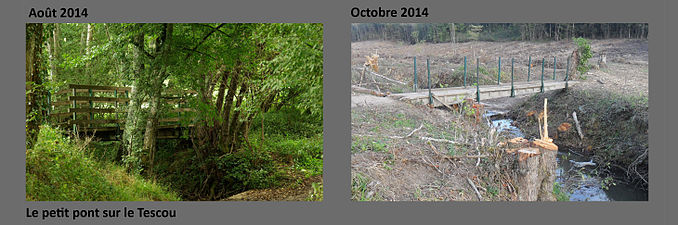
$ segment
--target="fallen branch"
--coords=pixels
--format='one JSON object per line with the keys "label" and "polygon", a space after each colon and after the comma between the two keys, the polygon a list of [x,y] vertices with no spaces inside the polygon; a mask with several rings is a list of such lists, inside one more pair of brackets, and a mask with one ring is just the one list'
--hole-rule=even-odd
{"label": "fallen branch", "polygon": [[585,162],[578,162],[573,160],[569,160],[570,163],[575,167],[579,167],[579,168],[587,166],[596,166],[596,163],[592,162],[594,161],[592,160]]}
{"label": "fallen branch", "polygon": [[358,86],[365,86],[374,84],[375,85],[394,85],[390,83],[376,82],[368,82],[366,83],[360,83],[355,85]]}
{"label": "fallen branch", "polygon": [[469,183],[475,192],[477,197],[480,200],[478,201],[483,201],[482,197],[474,183],[470,180],[472,179],[466,178],[468,183]]}
{"label": "fallen branch", "polygon": [[352,84],[351,88],[353,91],[361,93],[369,94],[381,97],[385,97],[389,95],[389,93],[384,93],[377,91],[361,87],[353,85]]}
{"label": "fallen branch", "polygon": [[436,147],[429,141],[430,142],[427,142],[431,148],[435,153],[437,155],[441,155],[438,151]]}
{"label": "fallen branch", "polygon": [[444,156],[445,158],[454,159],[471,158],[485,158],[490,157],[487,155],[464,155],[460,156]]}
{"label": "fallen branch", "polygon": [[584,137],[582,131],[581,132],[581,127],[579,122],[577,118],[576,112],[573,112],[573,119],[574,119],[577,131],[580,137],[581,140],[582,138],[582,141]]}
{"label": "fallen branch", "polygon": [[406,83],[396,80],[389,78],[385,76],[381,75],[369,70],[367,70],[369,73],[375,76],[377,76],[386,80],[397,83],[402,85],[406,85]]}
{"label": "fallen branch", "polygon": [[454,109],[445,103],[441,100],[436,97],[438,96],[432,95],[433,99],[437,100],[439,102],[444,106],[453,112],[455,111]]}
{"label": "fallen branch", "polygon": [[403,138],[408,138],[410,137],[416,132],[423,128],[423,124],[421,124],[418,128],[414,129],[414,130],[404,137],[401,138],[405,139]]}
{"label": "fallen branch", "polygon": [[454,144],[458,144],[459,143],[449,140],[443,139],[439,139],[428,137],[419,137],[421,140],[437,142],[441,142]]}

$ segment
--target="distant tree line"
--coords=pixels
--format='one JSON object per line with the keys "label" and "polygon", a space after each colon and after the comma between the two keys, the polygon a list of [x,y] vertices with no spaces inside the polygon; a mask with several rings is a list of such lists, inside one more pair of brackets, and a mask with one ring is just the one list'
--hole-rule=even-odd
{"label": "distant tree line", "polygon": [[647,23],[360,23],[351,25],[351,41],[384,40],[397,41],[412,44],[423,42],[436,43],[477,41],[518,41],[557,40],[579,37],[590,39],[626,38],[644,39],[648,37],[648,31],[649,27]]}

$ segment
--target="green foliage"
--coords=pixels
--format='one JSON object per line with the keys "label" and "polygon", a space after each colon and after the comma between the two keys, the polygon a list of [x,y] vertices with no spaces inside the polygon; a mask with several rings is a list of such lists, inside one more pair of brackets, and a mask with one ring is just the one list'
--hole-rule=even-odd
{"label": "green foliage", "polygon": [[381,197],[374,191],[368,187],[369,183],[371,182],[369,178],[362,174],[357,172],[352,174],[351,189],[352,194],[351,199],[355,201],[380,201]]}
{"label": "green foliage", "polygon": [[489,185],[488,187],[487,185],[487,189],[486,187],[488,193],[489,193],[491,197],[496,197],[499,193],[499,189],[493,185]]}
{"label": "green foliage", "polygon": [[357,140],[353,141],[352,140],[351,151],[354,152],[372,151],[379,152],[386,152],[388,151],[386,143],[385,144],[383,140],[368,138],[358,138]]}
{"label": "green foliage", "polygon": [[308,198],[305,200],[310,201],[322,201],[323,199],[323,185],[324,184],[315,182],[313,183],[312,184],[312,191]]}
{"label": "green foliage", "polygon": [[[71,84],[118,86],[134,86],[135,93],[129,96],[134,102],[146,104],[160,93],[167,95],[166,90],[193,90],[200,94],[186,97],[188,101],[181,106],[196,110],[182,113],[182,125],[196,125],[205,120],[203,130],[214,131],[213,142],[223,141],[224,130],[238,128],[231,137],[235,137],[235,149],[230,149],[226,143],[214,150],[198,151],[189,141],[188,129],[184,130],[183,141],[159,143],[155,158],[154,177],[169,183],[189,199],[214,199],[248,189],[275,187],[287,178],[288,173],[316,176],[323,174],[323,150],[323,24],[259,24],[255,23],[237,24],[68,24],[48,24],[45,34],[55,35],[44,42],[54,48],[44,51],[44,58],[49,58],[50,81],[44,83],[45,89],[55,92]],[[150,153],[144,149],[144,129],[150,115],[149,108],[131,104],[120,108],[129,112],[122,143],[97,143],[90,146],[87,155],[103,162],[114,162],[124,165],[131,174],[147,175]],[[224,98],[223,106],[229,104],[229,112],[216,112],[217,93],[221,83],[234,85],[235,89],[228,85],[224,93],[236,93],[231,100]],[[180,116],[169,110],[172,106],[160,104],[159,117],[164,118]],[[114,114],[95,115],[95,119],[113,119]],[[27,120],[39,120],[39,113],[27,114]],[[235,118],[237,123],[225,124],[225,118]],[[95,107],[112,107],[106,103],[95,103]],[[236,99],[242,100],[237,106]],[[260,122],[263,117],[263,129]]]}
{"label": "green foliage", "polygon": [[553,186],[553,193],[558,201],[570,201],[570,193],[569,193],[566,191],[565,190],[559,182],[555,182]]}
{"label": "green foliage", "polygon": [[[270,155],[259,151],[252,152],[248,151],[239,151],[232,154],[216,155],[207,156],[203,161],[195,155],[190,153],[194,150],[188,149],[172,155],[168,158],[164,158],[160,164],[156,167],[158,175],[164,180],[171,184],[176,190],[180,190],[181,194],[185,199],[200,200],[217,200],[250,189],[262,189],[277,186],[285,175],[275,165]],[[205,168],[214,168],[209,171],[205,171]],[[167,153],[163,153],[167,157]]]}
{"label": "green foliage", "polygon": [[58,129],[47,126],[42,126],[36,145],[31,149],[26,150],[26,200],[41,201],[119,201],[180,200],[177,195],[161,185],[145,180],[139,176],[127,174],[124,168],[110,163],[99,163],[84,152],[85,146],[68,138]]}
{"label": "green foliage", "polygon": [[577,70],[581,73],[579,74],[584,74],[589,70],[588,61],[592,56],[591,48],[589,43],[588,43],[587,39],[579,37],[580,38],[574,38],[573,40],[577,46],[578,47],[577,51],[579,52],[579,60],[577,63]]}

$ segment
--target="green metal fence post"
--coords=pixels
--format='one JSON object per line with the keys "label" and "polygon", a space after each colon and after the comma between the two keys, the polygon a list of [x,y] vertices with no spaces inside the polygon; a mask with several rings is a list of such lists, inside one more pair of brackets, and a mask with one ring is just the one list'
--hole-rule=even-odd
{"label": "green metal fence post", "polygon": [[479,58],[477,58],[476,67],[477,65],[476,72],[476,76],[477,80],[476,84],[477,90],[476,102],[479,103],[480,103],[480,99],[479,82]]}
{"label": "green metal fence post", "polygon": [[418,81],[417,76],[416,59],[416,55],[414,58],[414,91],[417,92],[418,85],[417,84]]}
{"label": "green metal fence post", "polygon": [[556,57],[554,55],[553,59],[554,57],[553,68],[554,66],[553,71],[553,80],[556,80],[556,69],[557,65],[556,61]]}
{"label": "green metal fence post", "polygon": [[545,58],[543,58],[542,61],[542,68],[541,72],[542,70],[541,77],[541,85],[540,92],[543,93],[544,89],[544,68]]}
{"label": "green metal fence post", "polygon": [[464,56],[464,82],[463,80],[464,84],[465,89],[467,85],[467,58],[468,57]]}
{"label": "green metal fence post", "polygon": [[531,56],[529,56],[528,63],[528,75],[527,80],[529,83],[530,79],[531,65]]}
{"label": "green metal fence post", "polygon": [[499,56],[498,61],[498,75],[497,79],[498,77],[497,85],[500,85],[501,69],[501,56]]}
{"label": "green metal fence post", "polygon": [[570,59],[568,56],[567,61],[566,69],[565,80],[566,82],[565,87],[567,90],[568,86],[569,71]]}
{"label": "green metal fence post", "polygon": [[512,58],[511,63],[511,97],[515,97],[514,82],[514,58]]}
{"label": "green metal fence post", "polygon": [[427,67],[428,81],[429,97],[429,104],[432,105],[433,103],[432,95],[431,90],[430,77],[430,73],[429,60],[427,57]]}

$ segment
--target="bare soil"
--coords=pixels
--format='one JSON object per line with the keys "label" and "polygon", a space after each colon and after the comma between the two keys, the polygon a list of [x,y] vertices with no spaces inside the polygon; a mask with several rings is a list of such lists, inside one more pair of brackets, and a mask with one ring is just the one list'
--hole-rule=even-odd
{"label": "bare soil", "polygon": [[545,79],[552,78],[553,72],[553,56],[557,57],[556,70],[556,79],[565,80],[565,73],[569,72],[569,79],[584,81],[582,85],[587,88],[602,88],[625,94],[641,94],[647,96],[648,91],[648,41],[635,39],[608,39],[606,40],[590,40],[593,56],[588,63],[597,66],[601,56],[606,55],[607,65],[583,75],[574,75],[575,71],[566,71],[566,60],[577,47],[572,41],[542,42],[470,42],[453,44],[449,43],[406,45],[394,42],[378,41],[355,42],[351,44],[352,85],[369,83],[373,81],[364,76],[361,81],[360,71],[365,61],[365,56],[379,54],[379,74],[407,83],[408,85],[402,86],[377,78],[373,80],[381,84],[380,89],[384,92],[389,91],[393,93],[410,92],[414,81],[413,57],[417,56],[418,86],[427,87],[426,59],[430,59],[430,66],[432,87],[457,86],[462,84],[464,56],[467,56],[468,84],[475,82],[471,79],[476,75],[470,71],[475,69],[476,57],[487,70],[488,74],[481,74],[481,84],[496,82],[496,73],[498,66],[498,57],[502,57],[502,82],[510,82],[511,58],[515,60],[514,81],[527,81],[528,67],[528,56],[532,58],[531,80],[541,77],[541,60],[545,59]]}

